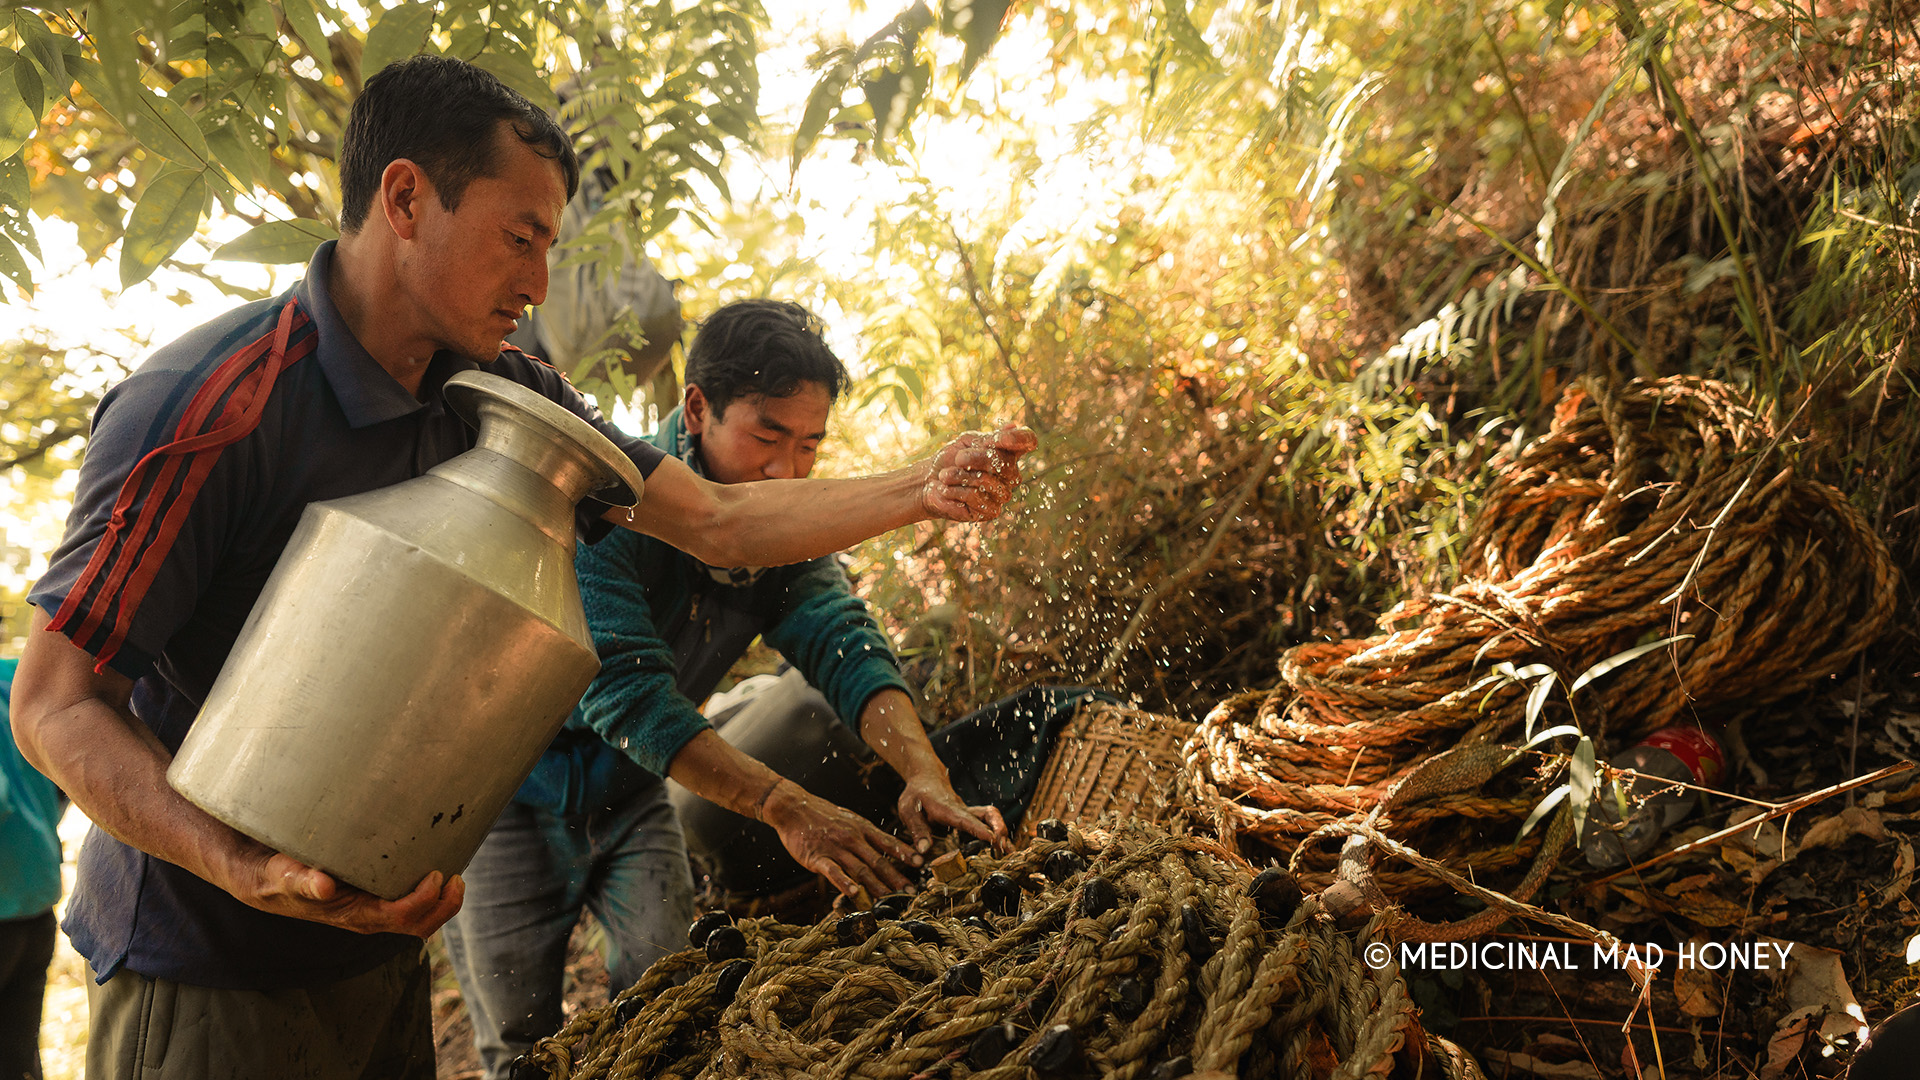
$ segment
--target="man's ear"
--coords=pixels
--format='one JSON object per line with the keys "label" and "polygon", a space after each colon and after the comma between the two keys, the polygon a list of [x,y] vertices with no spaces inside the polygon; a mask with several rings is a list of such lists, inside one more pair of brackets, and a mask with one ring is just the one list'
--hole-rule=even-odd
{"label": "man's ear", "polygon": [[435,197],[431,183],[418,165],[410,160],[402,158],[390,162],[382,174],[380,189],[380,208],[394,234],[402,239],[411,240],[415,238],[420,222],[420,210],[425,199]]}
{"label": "man's ear", "polygon": [[688,435],[701,435],[709,420],[709,403],[703,392],[697,385],[690,384],[685,387],[683,402],[683,423]]}

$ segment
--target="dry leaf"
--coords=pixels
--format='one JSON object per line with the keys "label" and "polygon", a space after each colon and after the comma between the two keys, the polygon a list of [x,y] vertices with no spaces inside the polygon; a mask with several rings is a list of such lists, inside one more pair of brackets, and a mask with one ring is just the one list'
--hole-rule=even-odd
{"label": "dry leaf", "polygon": [[1768,1044],[1766,1061],[1759,1072],[1759,1080],[1784,1080],[1796,1060],[1813,1024],[1818,1007],[1810,1007],[1793,1012],[1782,1018]]}
{"label": "dry leaf", "polygon": [[1899,839],[1893,870],[1893,882],[1884,894],[1889,900],[1905,903],[1911,894],[1916,867],[1916,858],[1913,845],[1904,839]]}
{"label": "dry leaf", "polygon": [[1487,1062],[1506,1064],[1510,1069],[1553,1080],[1602,1080],[1600,1071],[1589,1062],[1574,1061],[1559,1063],[1550,1063],[1524,1053],[1502,1051],[1495,1049],[1478,1050],[1478,1055]]}
{"label": "dry leaf", "polygon": [[[1677,966],[1674,977],[1674,991],[1683,1014],[1696,1018],[1712,1018],[1722,1015],[1724,998],[1720,978],[1708,970],[1689,966]],[[1692,939],[1697,953],[1700,946],[1709,943],[1710,939],[1697,936]]]}
{"label": "dry leaf", "polygon": [[1665,886],[1663,890],[1667,895],[1678,897],[1686,893],[1693,892],[1711,886],[1716,880],[1714,874],[1702,873],[1679,879]]}
{"label": "dry leaf", "polygon": [[1719,850],[1721,859],[1731,868],[1740,873],[1749,873],[1758,863],[1758,858],[1737,844],[1723,843]]}
{"label": "dry leaf", "polygon": [[1803,944],[1782,942],[1775,944],[1790,947],[1786,972],[1786,1003],[1795,1015],[1807,1010],[1820,1010],[1824,1015],[1816,1029],[1824,1040],[1850,1039],[1855,1047],[1866,1038],[1868,1030],[1863,1011],[1854,996],[1846,979],[1841,954]]}
{"label": "dry leaf", "polygon": [[1719,928],[1741,925],[1749,915],[1747,906],[1706,890],[1697,890],[1684,896],[1677,897],[1674,903],[1674,911],[1696,926]]}
{"label": "dry leaf", "polygon": [[1838,814],[1820,821],[1811,826],[1797,847],[1802,852],[1818,848],[1837,846],[1856,835],[1879,841],[1889,839],[1881,814],[1876,811],[1856,806],[1846,808]]}

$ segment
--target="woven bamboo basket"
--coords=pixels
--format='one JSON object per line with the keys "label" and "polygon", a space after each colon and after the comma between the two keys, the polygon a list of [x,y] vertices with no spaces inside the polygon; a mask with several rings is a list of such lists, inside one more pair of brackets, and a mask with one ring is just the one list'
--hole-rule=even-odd
{"label": "woven bamboo basket", "polygon": [[1182,748],[1195,726],[1179,719],[1097,701],[1081,709],[1057,735],[1018,832],[1021,843],[1032,839],[1037,823],[1050,819],[1089,825],[1106,815],[1117,814],[1147,822],[1165,821],[1172,813],[1171,797],[1182,768]]}

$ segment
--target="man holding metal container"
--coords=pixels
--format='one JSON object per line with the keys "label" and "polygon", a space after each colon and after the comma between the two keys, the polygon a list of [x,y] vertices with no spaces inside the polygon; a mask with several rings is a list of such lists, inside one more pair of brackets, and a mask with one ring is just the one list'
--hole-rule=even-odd
{"label": "man holding metal container", "polygon": [[[772,827],[793,859],[848,893],[860,886],[877,896],[908,884],[896,864],[918,861],[916,849],[839,804],[819,796],[721,739],[698,709],[740,655],[762,634],[796,669],[751,704],[786,744],[815,743],[823,725],[849,727],[897,773],[905,789],[894,806],[908,836],[924,848],[931,825],[949,826],[984,840],[1005,842],[1007,830],[993,806],[969,807],[956,793],[920,722],[885,635],[832,557],[776,568],[716,567],[649,537],[623,534],[580,549],[575,562],[602,669],[574,714],[501,816],[468,868],[466,904],[444,931],[487,1077],[505,1080],[513,1057],[559,1028],[568,938],[583,908],[592,910],[606,933],[608,969],[615,988],[632,984],[657,958],[684,945],[695,892],[680,823],[662,778],[669,776],[711,802]],[[703,476],[726,485],[805,477],[812,471],[832,407],[850,378],[811,315],[796,303],[743,299],[709,315],[687,351],[685,398],[650,441]],[[842,802],[858,790],[827,791]]]}
{"label": "man holding metal container", "polygon": [[[25,757],[62,787],[93,821],[64,927],[92,968],[89,1076],[431,1077],[434,1070],[422,943],[461,906],[463,882],[434,872],[396,901],[360,892],[225,825],[169,788],[165,773],[306,505],[403,482],[473,448],[474,437],[440,393],[455,374],[480,367],[537,393],[600,429],[646,477],[646,514],[583,501],[579,529],[592,540],[611,523],[646,532],[716,565],[776,565],[812,558],[919,519],[987,520],[1005,505],[1033,436],[1021,430],[961,437],[929,461],[878,478],[725,486],[704,479],[650,445],[617,432],[552,369],[498,344],[547,290],[546,252],[579,173],[568,138],[545,113],[480,69],[453,59],[417,56],[374,75],[355,105],[341,144],[342,239],[317,250],[304,280],[279,298],[239,308],[161,349],[101,401],[65,537],[29,599],[38,610],[14,688],[13,733]],[[398,663],[418,642],[394,642]]]}

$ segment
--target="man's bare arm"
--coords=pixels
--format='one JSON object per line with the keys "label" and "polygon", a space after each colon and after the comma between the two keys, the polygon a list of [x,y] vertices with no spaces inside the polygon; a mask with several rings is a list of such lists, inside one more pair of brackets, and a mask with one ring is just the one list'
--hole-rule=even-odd
{"label": "man's bare arm", "polygon": [[1004,851],[1009,845],[1008,831],[998,810],[992,806],[967,806],[952,788],[948,770],[933,748],[910,697],[898,688],[887,688],[873,695],[862,709],[859,726],[862,739],[904,779],[906,785],[897,805],[897,812],[919,852],[931,850],[931,824],[945,825],[987,841]]}
{"label": "man's bare arm", "polygon": [[947,445],[933,459],[882,475],[846,480],[797,479],[721,485],[699,478],[679,459],[665,459],[648,479],[642,505],[634,511],[616,510],[605,515],[611,522],[656,537],[714,566],[770,566],[791,564],[839,551],[904,525],[931,518],[965,521],[987,520],[1000,514],[1019,481],[1018,458],[1037,445],[1031,431],[1008,427],[992,434],[968,434]]}
{"label": "man's bare arm", "polygon": [[116,839],[183,868],[261,910],[367,933],[394,932],[428,936],[458,910],[464,887],[457,876],[443,886],[438,872],[428,875],[410,895],[392,903],[338,883],[328,875],[251,840],[190,803],[171,788],[164,777],[172,756],[155,735],[128,710],[132,682],[116,672],[95,673],[94,658],[57,632],[47,632],[48,615],[36,610],[14,683],[11,707],[13,736],[27,760],[61,787],[87,816]]}
{"label": "man's bare arm", "polygon": [[811,793],[725,741],[712,730],[703,730],[675,755],[669,766],[669,775],[697,795],[752,820],[762,821],[775,829],[783,845],[799,864],[824,875],[840,891],[852,896],[855,883],[878,895],[907,887],[908,881],[894,863],[918,861],[910,848],[863,817]]}

